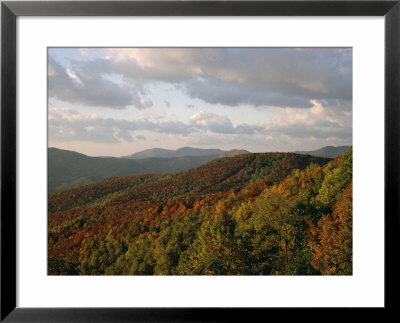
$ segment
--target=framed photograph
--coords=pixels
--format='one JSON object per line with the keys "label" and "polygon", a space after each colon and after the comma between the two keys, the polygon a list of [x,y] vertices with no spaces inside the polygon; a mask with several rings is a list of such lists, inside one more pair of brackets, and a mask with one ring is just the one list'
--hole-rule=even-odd
{"label": "framed photograph", "polygon": [[31,321],[74,322],[97,321],[233,321],[271,309],[330,308],[369,308],[393,310],[396,304],[392,295],[398,284],[394,262],[398,237],[399,111],[400,3],[396,1],[144,1],[38,2],[4,1],[1,7],[1,78],[1,320],[7,322]]}

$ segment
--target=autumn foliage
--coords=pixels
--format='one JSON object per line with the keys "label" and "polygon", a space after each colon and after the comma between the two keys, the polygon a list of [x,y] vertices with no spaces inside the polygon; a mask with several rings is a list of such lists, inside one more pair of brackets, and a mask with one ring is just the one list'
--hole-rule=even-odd
{"label": "autumn foliage", "polygon": [[48,207],[48,274],[53,275],[306,275],[331,274],[348,275],[352,273],[352,149],[348,153],[334,160],[287,153],[247,154],[217,159],[207,164],[181,173],[131,176],[110,178],[94,184],[49,194]]}

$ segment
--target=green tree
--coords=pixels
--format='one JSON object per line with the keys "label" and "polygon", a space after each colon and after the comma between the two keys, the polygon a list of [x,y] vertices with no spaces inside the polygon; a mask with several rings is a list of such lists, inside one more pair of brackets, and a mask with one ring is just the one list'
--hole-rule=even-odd
{"label": "green tree", "polygon": [[245,265],[240,257],[240,253],[237,249],[237,245],[233,235],[229,223],[228,226],[221,216],[214,216],[212,220],[203,224],[196,239],[188,250],[182,255],[178,266],[175,273],[179,274],[200,275],[229,275],[244,274]]}
{"label": "green tree", "polygon": [[255,204],[255,210],[252,217],[252,222],[257,233],[265,232],[269,232],[273,235],[275,239],[268,239],[276,242],[280,251],[279,253],[281,272],[286,274],[286,269],[289,259],[289,255],[290,243],[292,239],[293,230],[293,218],[289,211],[290,211],[287,201],[280,194],[271,193],[258,199]]}
{"label": "green tree", "polygon": [[340,200],[342,193],[352,180],[352,146],[347,153],[342,156],[337,158],[340,162],[333,162],[327,165],[324,169],[325,177],[318,195],[317,199],[323,203],[324,205],[332,207],[335,202]]}

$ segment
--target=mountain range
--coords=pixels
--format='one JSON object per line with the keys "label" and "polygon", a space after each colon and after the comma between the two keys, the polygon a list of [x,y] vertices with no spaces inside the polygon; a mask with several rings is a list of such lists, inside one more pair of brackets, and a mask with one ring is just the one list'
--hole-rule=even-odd
{"label": "mountain range", "polygon": [[[138,152],[128,156],[119,157],[91,157],[77,152],[53,148],[48,148],[48,191],[53,192],[90,184],[94,183],[109,177],[146,174],[154,174],[177,173],[203,165],[215,159],[245,154],[250,154],[249,151],[237,149],[226,151],[219,149],[204,149],[188,147],[184,147],[176,150],[172,150],[157,148],[149,149]],[[298,154],[309,155],[316,157],[333,158],[346,152],[350,146],[346,146],[336,147],[328,146],[317,150],[311,151],[299,151],[293,152]]]}
{"label": "mountain range", "polygon": [[334,158],[345,153],[349,150],[350,146],[337,146],[339,147],[331,146],[326,146],[319,149],[311,151],[296,151],[293,153],[301,154],[312,155],[310,156],[329,158]]}
{"label": "mountain range", "polygon": [[[175,151],[170,151],[162,149],[151,149],[138,153],[134,158],[98,157],[91,157],[77,152],[53,148],[48,148],[48,191],[52,192],[94,183],[108,177],[119,176],[145,174],[170,173],[179,172],[202,165],[216,158],[234,156],[240,154],[249,153],[244,150],[238,150],[224,151],[217,149],[198,149],[186,147]],[[137,156],[143,156],[140,160]]]}

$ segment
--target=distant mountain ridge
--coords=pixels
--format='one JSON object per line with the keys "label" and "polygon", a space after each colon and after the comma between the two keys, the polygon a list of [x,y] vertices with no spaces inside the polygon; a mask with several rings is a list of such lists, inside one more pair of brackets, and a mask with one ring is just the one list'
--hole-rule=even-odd
{"label": "distant mountain ridge", "polygon": [[310,155],[316,157],[330,158],[334,158],[340,155],[344,154],[349,150],[351,146],[338,146],[337,147],[333,146],[326,146],[316,150],[310,151],[296,151],[293,153]]}
{"label": "distant mountain ridge", "polygon": [[[166,157],[158,157],[154,156],[145,158],[135,159],[108,157],[92,157],[72,151],[64,150],[56,148],[48,148],[48,191],[52,192],[95,183],[108,177],[145,174],[174,173],[200,166],[212,160],[222,157],[228,157],[243,153],[248,153],[244,150],[235,150],[227,152],[217,149],[211,149],[205,150],[209,153],[218,151],[218,154],[190,156]],[[193,148],[189,149],[188,147],[179,150],[184,153],[192,152]],[[206,152],[203,149],[202,153]]]}
{"label": "distant mountain ridge", "polygon": [[183,147],[176,150],[173,150],[158,148],[147,149],[127,156],[123,156],[120,158],[129,159],[141,159],[154,157],[161,158],[181,157],[192,156],[204,156],[217,155],[222,157],[227,156],[233,156],[238,154],[249,153],[248,151],[244,150],[239,150],[235,149],[230,151],[226,151],[219,149],[207,149],[187,147]]}
{"label": "distant mountain ridge", "polygon": [[[91,184],[110,177],[131,175],[154,174],[177,173],[200,166],[218,158],[229,157],[250,153],[245,150],[234,149],[229,151],[224,151],[220,149],[204,149],[188,147],[184,147],[176,150],[170,150],[158,148],[150,149],[139,152],[129,156],[119,158],[115,157],[91,157],[80,153],[54,148],[48,148],[48,191],[51,192],[68,189],[80,186]],[[336,147],[328,146],[314,151],[298,151],[293,153],[314,156],[312,157],[334,158],[338,155],[344,154],[351,146],[346,146]]]}

